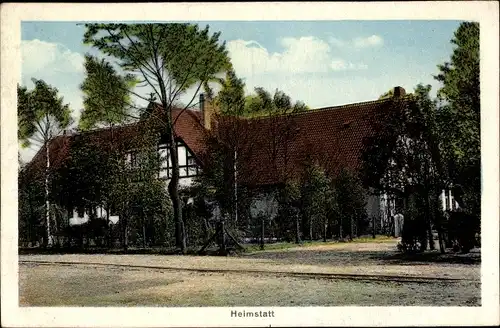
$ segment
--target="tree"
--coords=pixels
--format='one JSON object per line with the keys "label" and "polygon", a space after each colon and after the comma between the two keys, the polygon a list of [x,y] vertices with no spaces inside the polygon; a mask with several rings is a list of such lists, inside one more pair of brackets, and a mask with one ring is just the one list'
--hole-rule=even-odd
{"label": "tree", "polygon": [[111,64],[107,62],[103,59],[99,60],[95,57],[86,54],[84,66],[86,73],[85,79],[80,88],[84,95],[83,100],[84,108],[81,114],[79,124],[79,128],[85,131],[93,128],[100,124],[104,124],[108,126],[122,123],[131,117],[130,112],[132,108],[131,101],[131,91],[136,83],[136,79],[132,74],[128,74],[123,77],[118,74]]}
{"label": "tree", "polygon": [[[224,235],[227,229],[237,233],[242,221],[240,215],[241,209],[245,207],[248,197],[247,188],[239,184],[239,180],[244,177],[245,172],[244,167],[250,156],[252,149],[249,145],[252,139],[249,121],[241,117],[244,113],[244,82],[238,78],[233,70],[228,70],[225,79],[218,80],[222,87],[217,96],[210,99],[219,110],[214,114],[218,123],[217,127],[211,130],[205,137],[205,142],[207,149],[202,159],[204,166],[203,174],[197,178],[195,186],[196,192],[203,200],[218,208],[220,214],[219,223],[221,227],[217,229]],[[228,236],[232,239],[237,239],[228,231]]]}
{"label": "tree", "polygon": [[337,226],[339,233],[339,238],[344,239],[344,233],[348,232],[351,239],[359,234],[365,227],[367,223],[366,202],[366,192],[357,176],[346,170],[342,169],[333,180],[333,199],[334,205],[330,212],[337,220]]}
{"label": "tree", "polygon": [[302,112],[310,108],[301,101],[292,102],[291,98],[282,91],[276,89],[274,95],[273,95],[261,87],[254,88],[255,94],[249,95],[244,98],[245,105],[244,115],[252,117],[258,116],[281,115]]}
{"label": "tree", "polygon": [[380,100],[385,99],[389,99],[393,97],[394,97],[394,90],[392,87],[390,90],[381,95],[378,99]]}
{"label": "tree", "polygon": [[191,87],[196,87],[196,91],[190,102],[185,106],[184,110],[190,106],[201,87],[209,88],[209,83],[217,73],[227,70],[230,66],[225,45],[219,43],[220,32],[210,36],[208,26],[201,31],[197,25],[172,23],[174,24],[85,24],[86,30],[84,37],[84,42],[93,46],[105,54],[117,60],[121,68],[125,71],[136,76],[140,85],[147,85],[152,89],[161,106],[162,112],[161,121],[169,141],[169,151],[171,156],[173,167],[172,177],[168,185],[168,189],[172,202],[174,214],[176,237],[176,244],[184,254],[186,250],[186,241],[184,236],[181,203],[179,192],[179,171],[175,132],[174,127],[177,117],[172,117],[173,106],[181,94],[185,93]]}
{"label": "tree", "polygon": [[27,90],[26,87],[18,86],[18,137],[24,148],[28,147],[32,145],[41,146],[45,155],[45,161],[46,163],[44,176],[45,180],[45,211],[46,231],[47,237],[44,244],[50,247],[53,243],[53,239],[51,229],[51,217],[50,213],[51,209],[50,198],[50,176],[51,172],[50,157],[50,143],[53,138],[58,135],[72,123],[70,106],[63,103],[63,98],[58,96],[58,90],[49,85],[42,80],[32,79],[35,86],[33,90]]}
{"label": "tree", "polygon": [[[423,250],[427,246],[427,241],[432,242],[431,222],[437,220],[438,214],[432,209],[437,207],[432,205],[433,199],[437,198],[446,184],[443,174],[442,157],[439,147],[436,124],[437,106],[436,102],[429,97],[431,86],[417,85],[414,94],[404,99],[398,99],[392,100],[393,111],[389,113],[382,113],[375,123],[375,135],[366,140],[366,149],[363,155],[363,168],[362,178],[366,186],[374,188],[378,192],[386,193],[403,199],[405,204],[412,202],[420,211],[410,211],[404,216],[410,220],[414,220],[427,228],[417,230],[423,233],[419,236]],[[417,212],[420,217],[416,218],[409,217]],[[410,207],[406,206],[408,212]]]}
{"label": "tree", "polygon": [[450,61],[438,66],[440,73],[434,77],[443,84],[438,93],[438,97],[444,102],[438,115],[440,142],[441,150],[443,154],[448,176],[452,184],[461,186],[464,191],[464,202],[461,206],[471,213],[479,216],[480,210],[481,180],[480,149],[480,77],[479,24],[475,22],[463,22],[457,29],[451,42],[455,47],[451,56]]}
{"label": "tree", "polygon": [[294,239],[296,244],[301,243],[300,215],[301,203],[301,190],[299,181],[288,179],[284,184],[282,188],[279,189],[277,195],[278,209],[277,218],[278,226],[285,238],[286,239],[290,240]]}
{"label": "tree", "polygon": [[[104,220],[111,230],[109,218],[111,212],[119,216],[119,223],[123,247],[127,249],[130,226],[141,230],[143,244],[146,240],[145,236],[149,235],[148,239],[154,239],[151,231],[155,230],[154,223],[160,214],[164,214],[163,227],[168,224],[169,210],[169,204],[166,192],[165,180],[157,179],[161,161],[157,149],[158,137],[154,129],[150,129],[150,125],[145,122],[141,122],[133,125],[102,131],[83,133],[73,135],[68,159],[57,173],[58,199],[67,208],[79,208],[87,210],[90,218]],[[101,208],[105,210],[106,218],[97,218],[96,208]],[[108,230],[108,238],[112,231]]]}
{"label": "tree", "polygon": [[22,245],[23,243],[33,244],[39,241],[39,236],[44,236],[46,232],[44,216],[44,184],[42,179],[34,179],[25,169],[19,170],[18,187],[18,213],[19,235],[19,244]]}
{"label": "tree", "polygon": [[322,168],[313,164],[309,164],[306,168],[304,178],[302,182],[301,193],[301,209],[304,220],[303,226],[307,226],[309,229],[308,234],[311,241],[318,235],[318,232],[322,233],[324,239],[325,239],[327,226],[327,214],[328,204],[332,202],[331,182]]}
{"label": "tree", "polygon": [[225,79],[218,79],[217,82],[221,85],[221,89],[217,95],[213,100],[214,104],[218,109],[220,115],[227,116],[243,116],[247,114],[244,88],[245,84],[242,79],[238,78],[234,70],[230,69],[226,74]]}

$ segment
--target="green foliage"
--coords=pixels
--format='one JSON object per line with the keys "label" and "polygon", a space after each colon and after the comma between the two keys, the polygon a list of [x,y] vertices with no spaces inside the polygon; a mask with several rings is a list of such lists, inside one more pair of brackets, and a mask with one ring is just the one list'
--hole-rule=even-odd
{"label": "green foliage", "polygon": [[463,22],[455,33],[451,43],[456,46],[451,56],[450,61],[438,66],[440,72],[435,78],[443,84],[442,88],[438,91],[438,95],[444,102],[438,117],[441,148],[447,168],[447,173],[453,184],[460,185],[464,190],[467,201],[462,204],[471,213],[480,214],[481,175],[480,154],[480,75],[479,24],[474,22]]}
{"label": "green foliage", "polygon": [[277,194],[278,210],[276,219],[277,225],[282,237],[286,241],[291,241],[300,242],[300,227],[297,227],[297,220],[299,220],[301,201],[301,194],[300,183],[297,181],[289,180],[285,182],[283,187],[278,190]]}
{"label": "green foliage", "polygon": [[330,207],[330,211],[333,215],[337,224],[334,225],[336,230],[340,231],[340,227],[343,233],[348,233],[352,238],[365,232],[368,221],[366,210],[366,199],[367,193],[358,177],[346,170],[342,170],[336,177],[333,182],[334,198],[334,204]]}
{"label": "green foliage", "polygon": [[26,170],[22,170],[19,172],[18,185],[18,211],[19,239],[20,245],[23,244],[34,243],[38,242],[40,237],[44,235],[44,223],[42,219],[44,216],[44,188],[42,179],[34,179],[28,174]]}
{"label": "green foliage", "polygon": [[212,79],[215,74],[231,67],[224,44],[219,42],[220,32],[210,35],[208,26],[201,31],[197,25],[180,23],[158,24],[85,24],[84,43],[89,44],[98,49],[104,54],[114,57],[125,71],[140,76],[140,83],[144,82],[151,86],[162,103],[171,106],[174,101],[189,88],[198,82],[202,84]]}
{"label": "green foliage", "polygon": [[[320,239],[326,240],[336,236],[343,238],[347,233],[352,238],[363,232],[367,225],[366,202],[365,203],[366,193],[359,179],[350,172],[343,170],[333,178],[329,177],[321,167],[310,163],[307,167],[301,181],[288,180],[277,192],[278,210],[277,221],[282,237],[287,241],[300,241],[303,235],[311,240]],[[299,228],[296,221],[299,216]]]}
{"label": "green foliage", "polygon": [[[122,238],[129,237],[131,243],[154,245],[170,243],[171,206],[166,189],[165,181],[158,178],[158,173],[162,159],[159,158],[156,146],[159,138],[154,131],[145,126],[138,125],[137,129],[145,129],[133,132],[127,142],[129,146],[133,145],[133,152],[129,153],[129,148],[119,142],[113,137],[113,132],[106,140],[93,133],[82,133],[73,137],[71,146],[69,159],[58,173],[56,182],[58,186],[56,199],[66,208],[83,208],[91,213],[97,207],[101,207],[120,217],[117,229],[121,231]],[[133,163],[127,161],[130,155],[135,157]],[[146,243],[143,241],[146,234]]]}
{"label": "green foliage", "polygon": [[111,64],[107,62],[103,59],[99,60],[92,56],[86,55],[84,64],[86,72],[86,76],[84,81],[80,87],[84,95],[83,101],[84,107],[80,118],[79,125],[80,130],[87,130],[95,127],[100,123],[108,125],[121,123],[126,120],[129,116],[131,101],[130,92],[136,83],[134,75],[128,74],[123,77],[118,74]]}
{"label": "green foliage", "polygon": [[[210,92],[209,82],[213,81],[218,73],[229,70],[231,66],[225,44],[219,42],[220,32],[209,35],[209,26],[202,30],[196,25],[181,23],[157,24],[92,24],[85,24],[84,43],[89,44],[114,59],[121,68],[129,74],[135,75],[138,83],[149,86],[164,109],[159,118],[163,126],[173,163],[172,176],[168,186],[174,213],[177,246],[184,253],[186,249],[182,217],[182,206],[179,194],[179,168],[175,150],[174,121],[172,117],[172,109],[181,96],[190,88],[198,85],[195,93],[191,100],[184,108],[188,108],[192,103],[201,87]],[[141,97],[147,101],[152,99]]]}
{"label": "green foliage", "polygon": [[394,95],[394,90],[392,87],[390,90],[381,95],[378,99],[380,100],[385,99],[389,99],[393,97]]}
{"label": "green foliage", "polygon": [[374,188],[378,191],[390,193],[403,198],[417,186],[432,183],[439,183],[439,178],[437,165],[440,161],[440,153],[432,150],[435,148],[436,138],[434,129],[436,110],[436,103],[429,97],[430,86],[417,85],[413,96],[404,100],[394,100],[393,111],[381,117],[374,122],[376,131],[375,135],[365,140],[365,149],[362,155],[362,172],[361,176],[365,186]]}
{"label": "green foliage", "polygon": [[274,96],[260,86],[255,89],[255,95],[250,95],[245,97],[245,114],[249,117],[282,114],[286,114],[302,112],[309,109],[303,102],[299,101],[293,103],[290,97],[280,90],[275,90]]}
{"label": "green foliage", "polygon": [[219,92],[215,98],[215,104],[219,110],[222,115],[234,115],[239,116],[244,115],[246,111],[245,102],[244,89],[245,85],[242,79],[238,78],[234,70],[230,70],[226,73],[226,77],[224,80],[220,80],[219,82],[223,88]]}
{"label": "green foliage", "polygon": [[222,87],[218,94],[214,99],[217,107],[222,115],[230,115],[248,117],[252,117],[270,115],[277,115],[295,113],[301,112],[309,109],[303,102],[299,101],[293,103],[290,96],[279,90],[275,91],[274,95],[267,91],[261,87],[254,88],[255,94],[245,96],[245,84],[242,79],[238,78],[235,72],[231,69],[226,74],[225,79],[218,79],[217,81]]}
{"label": "green foliage", "polygon": [[[439,214],[432,202],[447,184],[439,142],[440,138],[436,118],[439,114],[436,101],[432,99],[429,94],[432,87],[418,85],[412,95],[403,100],[393,100],[393,111],[376,121],[376,134],[366,140],[366,146],[363,156],[363,167],[361,176],[365,185],[372,188],[379,193],[387,193],[407,202],[406,208],[405,225],[403,229],[404,248],[409,251],[415,248],[414,237],[418,239],[420,247],[426,248],[426,233],[431,227],[431,222],[437,223]],[[415,211],[409,209],[410,199],[418,200],[413,204]],[[413,211],[419,215],[412,215]]]}
{"label": "green foliage", "polygon": [[34,142],[40,145],[44,144],[49,140],[71,124],[71,111],[68,104],[63,104],[63,97],[58,97],[58,90],[42,80],[32,79],[35,86],[33,90],[29,90],[25,87],[18,85],[18,137],[21,142],[23,147],[28,147]]}
{"label": "green foliage", "polygon": [[331,182],[322,168],[316,165],[311,164],[306,167],[305,174],[301,187],[301,208],[303,219],[303,226],[309,228],[308,234],[310,240],[316,239],[318,236],[322,236],[325,232],[322,230],[327,223],[327,215],[328,205],[332,203],[333,199],[333,193],[331,189]]}
{"label": "green foliage", "polygon": [[476,242],[476,235],[480,230],[480,223],[477,216],[468,214],[463,212],[453,212],[449,214],[449,219],[447,223],[447,230],[449,239],[452,243],[452,247],[459,250],[463,253],[467,253],[475,246]]}

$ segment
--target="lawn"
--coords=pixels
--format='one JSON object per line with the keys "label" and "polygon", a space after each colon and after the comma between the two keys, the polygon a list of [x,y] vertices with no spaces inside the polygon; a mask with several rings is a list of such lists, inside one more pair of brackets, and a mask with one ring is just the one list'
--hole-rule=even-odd
{"label": "lawn", "polygon": [[345,243],[385,243],[396,240],[395,238],[385,236],[381,235],[377,235],[374,239],[372,236],[366,236],[355,238],[351,241],[340,242],[336,240],[327,240],[326,242],[321,240],[317,240],[311,241],[307,240],[303,241],[299,244],[292,242],[287,242],[265,243],[263,251],[260,247],[259,243],[248,244],[244,244],[245,250],[248,253],[264,251],[270,251],[281,250],[299,247],[308,247],[322,245],[337,245]]}

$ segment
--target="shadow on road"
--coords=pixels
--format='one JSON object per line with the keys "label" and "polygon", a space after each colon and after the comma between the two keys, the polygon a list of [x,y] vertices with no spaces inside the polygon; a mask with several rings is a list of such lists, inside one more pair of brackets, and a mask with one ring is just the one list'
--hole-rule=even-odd
{"label": "shadow on road", "polygon": [[479,250],[473,250],[473,252],[466,254],[451,253],[441,254],[437,251],[430,251],[418,254],[404,254],[397,251],[396,249],[392,250],[386,248],[378,250],[343,250],[332,248],[331,249],[311,250],[306,249],[292,250],[285,252],[274,251],[264,252],[258,252],[246,255],[253,258],[277,260],[290,264],[334,265],[349,265],[353,266],[360,265],[413,265],[449,264],[478,265],[481,263],[481,256]]}

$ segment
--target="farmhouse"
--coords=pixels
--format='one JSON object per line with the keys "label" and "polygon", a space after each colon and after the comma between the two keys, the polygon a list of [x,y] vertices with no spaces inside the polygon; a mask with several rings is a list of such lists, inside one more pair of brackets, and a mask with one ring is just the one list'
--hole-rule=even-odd
{"label": "farmhouse", "polygon": [[[253,118],[230,118],[219,115],[216,107],[201,95],[199,109],[173,110],[174,126],[177,144],[180,173],[180,188],[189,188],[193,183],[193,178],[202,173],[206,153],[208,148],[206,142],[208,136],[215,136],[228,142],[233,142],[236,162],[235,183],[263,191],[251,204],[251,212],[254,216],[264,211],[271,216],[275,215],[277,204],[272,193],[264,192],[271,187],[283,183],[287,178],[299,176],[303,173],[306,163],[315,162],[332,175],[338,174],[342,169],[355,173],[360,168],[365,139],[377,133],[375,123],[391,111],[397,110],[394,99],[405,100],[405,90],[400,87],[395,87],[392,98],[310,110],[301,113]],[[138,136],[145,127],[142,122],[132,124],[93,130],[82,133],[64,134],[53,139],[49,145],[52,169],[60,168],[68,157],[71,144],[83,136],[97,140],[114,140],[106,144],[127,149],[128,153],[125,160],[132,164],[136,161],[130,136]],[[393,217],[397,214],[395,200],[387,195],[370,195],[366,198],[366,208],[368,216],[379,221],[382,226],[389,224]],[[168,180],[172,173],[172,164],[168,154],[167,143],[162,137],[157,151],[168,158],[158,173],[159,178]],[[35,156],[26,169],[33,173],[45,170],[45,149],[42,148]],[[84,209],[74,209],[71,223],[84,222],[88,216]],[[442,198],[443,210],[452,209],[456,204],[449,193],[443,192]],[[96,213],[105,217],[105,209],[97,208]]]}

